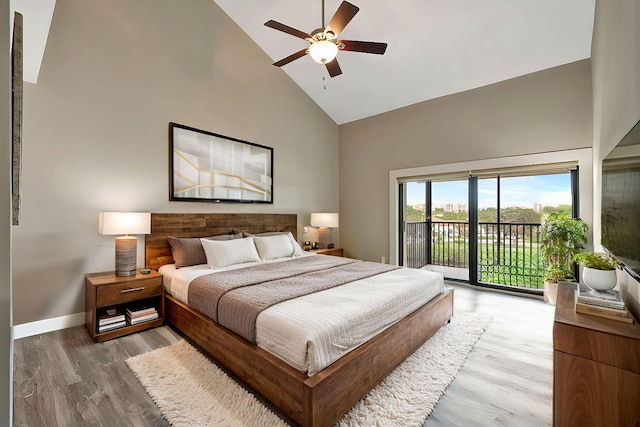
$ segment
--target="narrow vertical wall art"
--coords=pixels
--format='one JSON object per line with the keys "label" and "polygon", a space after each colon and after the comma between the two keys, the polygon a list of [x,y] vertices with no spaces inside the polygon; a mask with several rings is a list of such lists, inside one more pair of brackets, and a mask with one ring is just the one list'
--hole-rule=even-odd
{"label": "narrow vertical wall art", "polygon": [[12,53],[12,221],[13,225],[19,225],[20,221],[21,193],[22,137],[22,105],[23,83],[23,16],[19,13],[15,11],[13,30]]}

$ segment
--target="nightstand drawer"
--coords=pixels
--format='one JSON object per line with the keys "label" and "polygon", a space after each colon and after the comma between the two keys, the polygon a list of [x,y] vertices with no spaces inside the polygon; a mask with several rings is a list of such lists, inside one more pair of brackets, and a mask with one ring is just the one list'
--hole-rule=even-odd
{"label": "nightstand drawer", "polygon": [[133,283],[125,283],[108,285],[98,287],[96,291],[96,307],[102,307],[130,302],[150,297],[162,295],[162,278],[153,278],[155,279],[141,281],[141,279]]}

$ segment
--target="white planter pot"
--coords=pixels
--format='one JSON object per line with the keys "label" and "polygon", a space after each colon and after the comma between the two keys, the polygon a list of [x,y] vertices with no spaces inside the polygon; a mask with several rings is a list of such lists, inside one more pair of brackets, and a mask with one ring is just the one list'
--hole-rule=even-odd
{"label": "white planter pot", "polygon": [[599,270],[591,268],[585,267],[582,273],[582,281],[586,284],[591,288],[595,290],[609,290],[614,288],[617,283],[617,279],[616,270]]}
{"label": "white planter pot", "polygon": [[550,282],[545,280],[544,283],[544,301],[552,305],[556,305],[557,295],[558,283]]}

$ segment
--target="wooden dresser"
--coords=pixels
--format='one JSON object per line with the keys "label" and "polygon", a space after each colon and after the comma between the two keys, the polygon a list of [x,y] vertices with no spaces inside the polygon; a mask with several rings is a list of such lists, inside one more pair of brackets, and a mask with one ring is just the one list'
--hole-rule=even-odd
{"label": "wooden dresser", "polygon": [[561,283],[558,288],[553,335],[554,356],[553,417],[555,427],[572,426],[640,426],[640,327],[638,323],[630,324],[574,312],[576,284]]}

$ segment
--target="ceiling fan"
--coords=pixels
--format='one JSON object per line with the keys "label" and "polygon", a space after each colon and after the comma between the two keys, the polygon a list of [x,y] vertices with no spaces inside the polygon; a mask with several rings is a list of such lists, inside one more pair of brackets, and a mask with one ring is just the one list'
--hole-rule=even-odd
{"label": "ceiling fan", "polygon": [[359,11],[358,7],[346,1],[342,2],[326,27],[324,25],[324,0],[322,0],[322,28],[317,29],[309,34],[273,20],[268,21],[263,25],[308,41],[310,46],[274,63],[274,66],[280,67],[308,54],[317,62],[325,65],[330,76],[333,77],[343,74],[336,57],[339,50],[376,54],[382,55],[386,51],[387,43],[360,41],[338,40],[338,36],[347,25]]}

